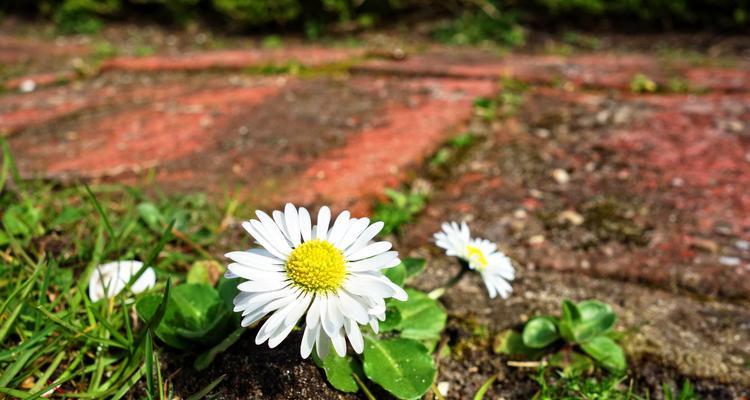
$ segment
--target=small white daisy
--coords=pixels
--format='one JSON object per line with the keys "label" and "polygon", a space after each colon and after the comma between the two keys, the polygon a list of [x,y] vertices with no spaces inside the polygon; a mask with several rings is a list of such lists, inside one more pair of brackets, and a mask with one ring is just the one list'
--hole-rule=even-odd
{"label": "small white daisy", "polygon": [[[94,270],[90,278],[88,289],[90,299],[94,302],[106,298],[113,297],[122,291],[130,280],[142,267],[143,263],[139,261],[116,261],[100,265]],[[154,270],[148,266],[138,279],[129,287],[131,292],[137,294],[155,286],[156,280],[156,276]]]}
{"label": "small white daisy", "polygon": [[457,257],[465,261],[471,269],[479,272],[489,293],[490,298],[494,298],[498,294],[503,298],[507,298],[513,290],[509,282],[514,279],[515,271],[509,258],[499,251],[494,243],[481,238],[471,238],[468,224],[452,222],[442,224],[442,231],[434,234],[436,245],[446,250],[446,255]]}
{"label": "small white daisy", "polygon": [[243,313],[242,326],[250,326],[271,313],[256,335],[256,345],[268,341],[269,347],[274,348],[286,338],[306,312],[305,325],[301,347],[302,358],[308,358],[314,346],[320,359],[327,356],[331,343],[337,354],[346,355],[346,338],[357,353],[363,352],[364,344],[359,325],[369,323],[374,331],[378,332],[378,322],[385,319],[385,298],[407,300],[407,293],[382,274],[383,269],[394,267],[400,263],[397,251],[390,251],[392,244],[386,241],[371,242],[384,226],[382,222],[371,223],[368,218],[351,218],[348,210],[339,214],[330,228],[331,214],[328,207],[321,207],[314,227],[308,210],[287,204],[284,211],[273,211],[272,217],[261,211],[256,211],[257,219],[243,222],[242,226],[263,248],[226,253],[226,257],[235,262],[228,265],[227,278],[242,278],[246,280],[238,285],[240,292],[234,300],[234,311]]}

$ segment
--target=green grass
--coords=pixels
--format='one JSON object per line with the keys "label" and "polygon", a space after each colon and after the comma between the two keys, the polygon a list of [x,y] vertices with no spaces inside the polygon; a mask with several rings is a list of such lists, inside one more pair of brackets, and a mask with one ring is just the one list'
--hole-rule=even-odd
{"label": "green grass", "polygon": [[[538,400],[650,400],[652,396],[650,392],[641,393],[636,389],[633,380],[624,375],[611,374],[595,375],[589,375],[581,373],[566,374],[556,369],[541,367],[535,379],[540,387],[533,399]],[[700,398],[695,392],[690,381],[685,380],[679,390],[674,389],[666,383],[662,385],[660,396],[653,396],[657,398],[662,398],[666,400],[699,400]]]}
{"label": "green grass", "polygon": [[3,161],[0,173],[0,345],[0,393],[15,398],[36,398],[58,386],[57,393],[76,398],[117,398],[132,396],[131,389],[137,381],[145,381],[143,396],[150,399],[167,399],[170,389],[162,377],[158,354],[160,348],[153,340],[152,331],[162,315],[157,312],[150,321],[140,322],[133,318],[133,295],[125,292],[108,300],[91,303],[87,291],[89,277],[95,267],[103,262],[122,259],[137,259],[156,269],[159,283],[151,292],[166,295],[171,281],[180,282],[193,263],[212,258],[207,248],[217,245],[217,240],[233,219],[240,205],[230,198],[220,202],[220,207],[200,194],[172,198],[158,194],[148,195],[139,190],[116,185],[61,187],[42,182],[25,182],[19,179],[4,141],[0,142],[4,150]]}
{"label": "green grass", "polygon": [[376,204],[372,219],[378,221],[384,221],[384,226],[380,234],[386,235],[400,232],[403,225],[413,221],[417,214],[426,206],[427,196],[424,194],[413,190],[407,191],[398,191],[390,189],[386,189],[386,193],[388,201]]}

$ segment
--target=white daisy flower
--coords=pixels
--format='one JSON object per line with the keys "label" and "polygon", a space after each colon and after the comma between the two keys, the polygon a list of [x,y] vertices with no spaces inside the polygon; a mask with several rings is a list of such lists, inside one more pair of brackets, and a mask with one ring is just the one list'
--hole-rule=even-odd
{"label": "white daisy flower", "polygon": [[368,218],[351,218],[348,210],[339,214],[330,228],[331,214],[328,207],[322,207],[318,212],[317,223],[314,227],[307,209],[287,204],[284,211],[273,211],[272,217],[261,211],[256,211],[257,219],[244,222],[242,226],[263,248],[232,252],[225,255],[234,262],[228,265],[227,278],[242,278],[246,280],[238,285],[240,292],[234,300],[234,311],[243,313],[242,326],[250,326],[270,314],[256,335],[256,345],[268,341],[269,347],[273,348],[283,341],[306,313],[301,349],[302,358],[308,358],[314,346],[320,359],[326,357],[331,344],[337,354],[343,357],[346,353],[346,338],[357,353],[363,352],[364,344],[359,324],[369,324],[376,333],[379,321],[385,320],[385,298],[407,299],[406,292],[383,275],[382,269],[394,267],[400,263],[397,251],[389,251],[393,245],[388,241],[371,242],[384,226],[382,222],[371,223]]}
{"label": "white daisy flower", "polygon": [[465,222],[460,224],[452,222],[442,224],[442,231],[434,234],[436,245],[446,250],[446,255],[457,257],[465,261],[471,269],[479,272],[489,293],[490,298],[494,298],[498,294],[503,298],[507,298],[513,290],[509,282],[514,279],[515,271],[509,258],[497,249],[497,245],[483,238],[471,238],[469,227]]}
{"label": "white daisy flower", "polygon": [[[89,281],[88,291],[90,299],[94,302],[106,298],[113,297],[122,291],[130,280],[143,266],[142,262],[138,261],[116,261],[100,265],[93,271]],[[137,294],[155,286],[156,280],[156,276],[154,270],[148,266],[138,279],[130,287],[131,292]]]}

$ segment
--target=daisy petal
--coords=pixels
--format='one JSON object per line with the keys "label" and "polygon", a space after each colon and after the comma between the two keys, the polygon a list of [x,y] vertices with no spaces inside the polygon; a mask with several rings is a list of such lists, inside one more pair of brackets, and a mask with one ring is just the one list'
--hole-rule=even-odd
{"label": "daisy petal", "polygon": [[362,335],[357,322],[352,320],[348,320],[345,326],[347,336],[352,347],[356,353],[361,354],[364,348],[364,343]]}
{"label": "daisy petal", "polygon": [[291,203],[287,203],[285,207],[284,214],[287,229],[293,246],[296,247],[300,245],[300,235],[299,218],[297,210]]}
{"label": "daisy petal", "polygon": [[348,270],[352,272],[357,272],[375,270],[381,269],[390,262],[394,259],[398,257],[398,252],[394,251],[389,251],[373,257],[357,261],[351,261],[347,263]]}
{"label": "daisy petal", "polygon": [[385,241],[381,241],[370,244],[351,254],[347,256],[345,255],[346,259],[350,261],[354,261],[363,259],[375,256],[385,252],[392,248],[392,243]]}
{"label": "daisy petal", "polygon": [[311,218],[309,213],[307,209],[301,206],[298,213],[299,217],[299,222],[300,230],[302,237],[303,241],[310,241],[312,234],[312,227]]}
{"label": "daisy petal", "polygon": [[315,239],[327,240],[326,239],[331,216],[330,210],[326,205],[320,208],[318,213],[316,229],[315,230]]}
{"label": "daisy petal", "polygon": [[368,244],[368,242],[374,238],[382,229],[384,226],[384,222],[378,221],[367,227],[357,239],[347,250],[344,255],[351,254],[359,250]]}
{"label": "daisy petal", "polygon": [[337,217],[333,225],[333,226],[329,232],[326,240],[332,243],[337,243],[338,241],[348,228],[350,223],[350,215],[349,211],[344,211]]}

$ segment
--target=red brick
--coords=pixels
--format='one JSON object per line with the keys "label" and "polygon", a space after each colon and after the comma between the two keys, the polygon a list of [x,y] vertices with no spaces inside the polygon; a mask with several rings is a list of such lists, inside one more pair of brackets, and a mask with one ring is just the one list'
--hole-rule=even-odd
{"label": "red brick", "polygon": [[118,70],[123,71],[173,71],[178,70],[191,71],[213,69],[241,69],[258,66],[273,65],[280,65],[295,62],[308,66],[314,66],[345,61],[363,53],[355,49],[347,50],[327,48],[301,47],[270,50],[249,49],[245,50],[230,50],[189,53],[171,56],[165,56],[161,55],[145,57],[118,57],[105,61],[101,67],[102,71]]}
{"label": "red brick", "polygon": [[415,81],[409,81],[404,84],[413,87],[418,86],[429,91],[430,95],[417,98],[418,104],[408,107],[401,105],[391,106],[385,112],[386,124],[360,133],[351,137],[344,147],[334,149],[323,155],[303,173],[301,181],[293,185],[289,195],[303,203],[325,201],[337,207],[347,207],[357,214],[366,214],[374,197],[382,194],[384,188],[397,186],[405,177],[408,169],[417,165],[433,152],[472,115],[472,101],[477,97],[490,94],[494,86],[489,83],[428,79]]}
{"label": "red brick", "polygon": [[188,96],[125,111],[95,121],[90,125],[81,127],[70,137],[48,137],[42,145],[37,145],[38,138],[30,134],[17,136],[11,142],[11,147],[27,174],[32,171],[59,178],[72,177],[98,178],[147,169],[200,151],[213,141],[216,136],[221,134],[232,116],[246,111],[278,91],[276,86],[262,86],[260,87],[216,88],[200,91]]}

